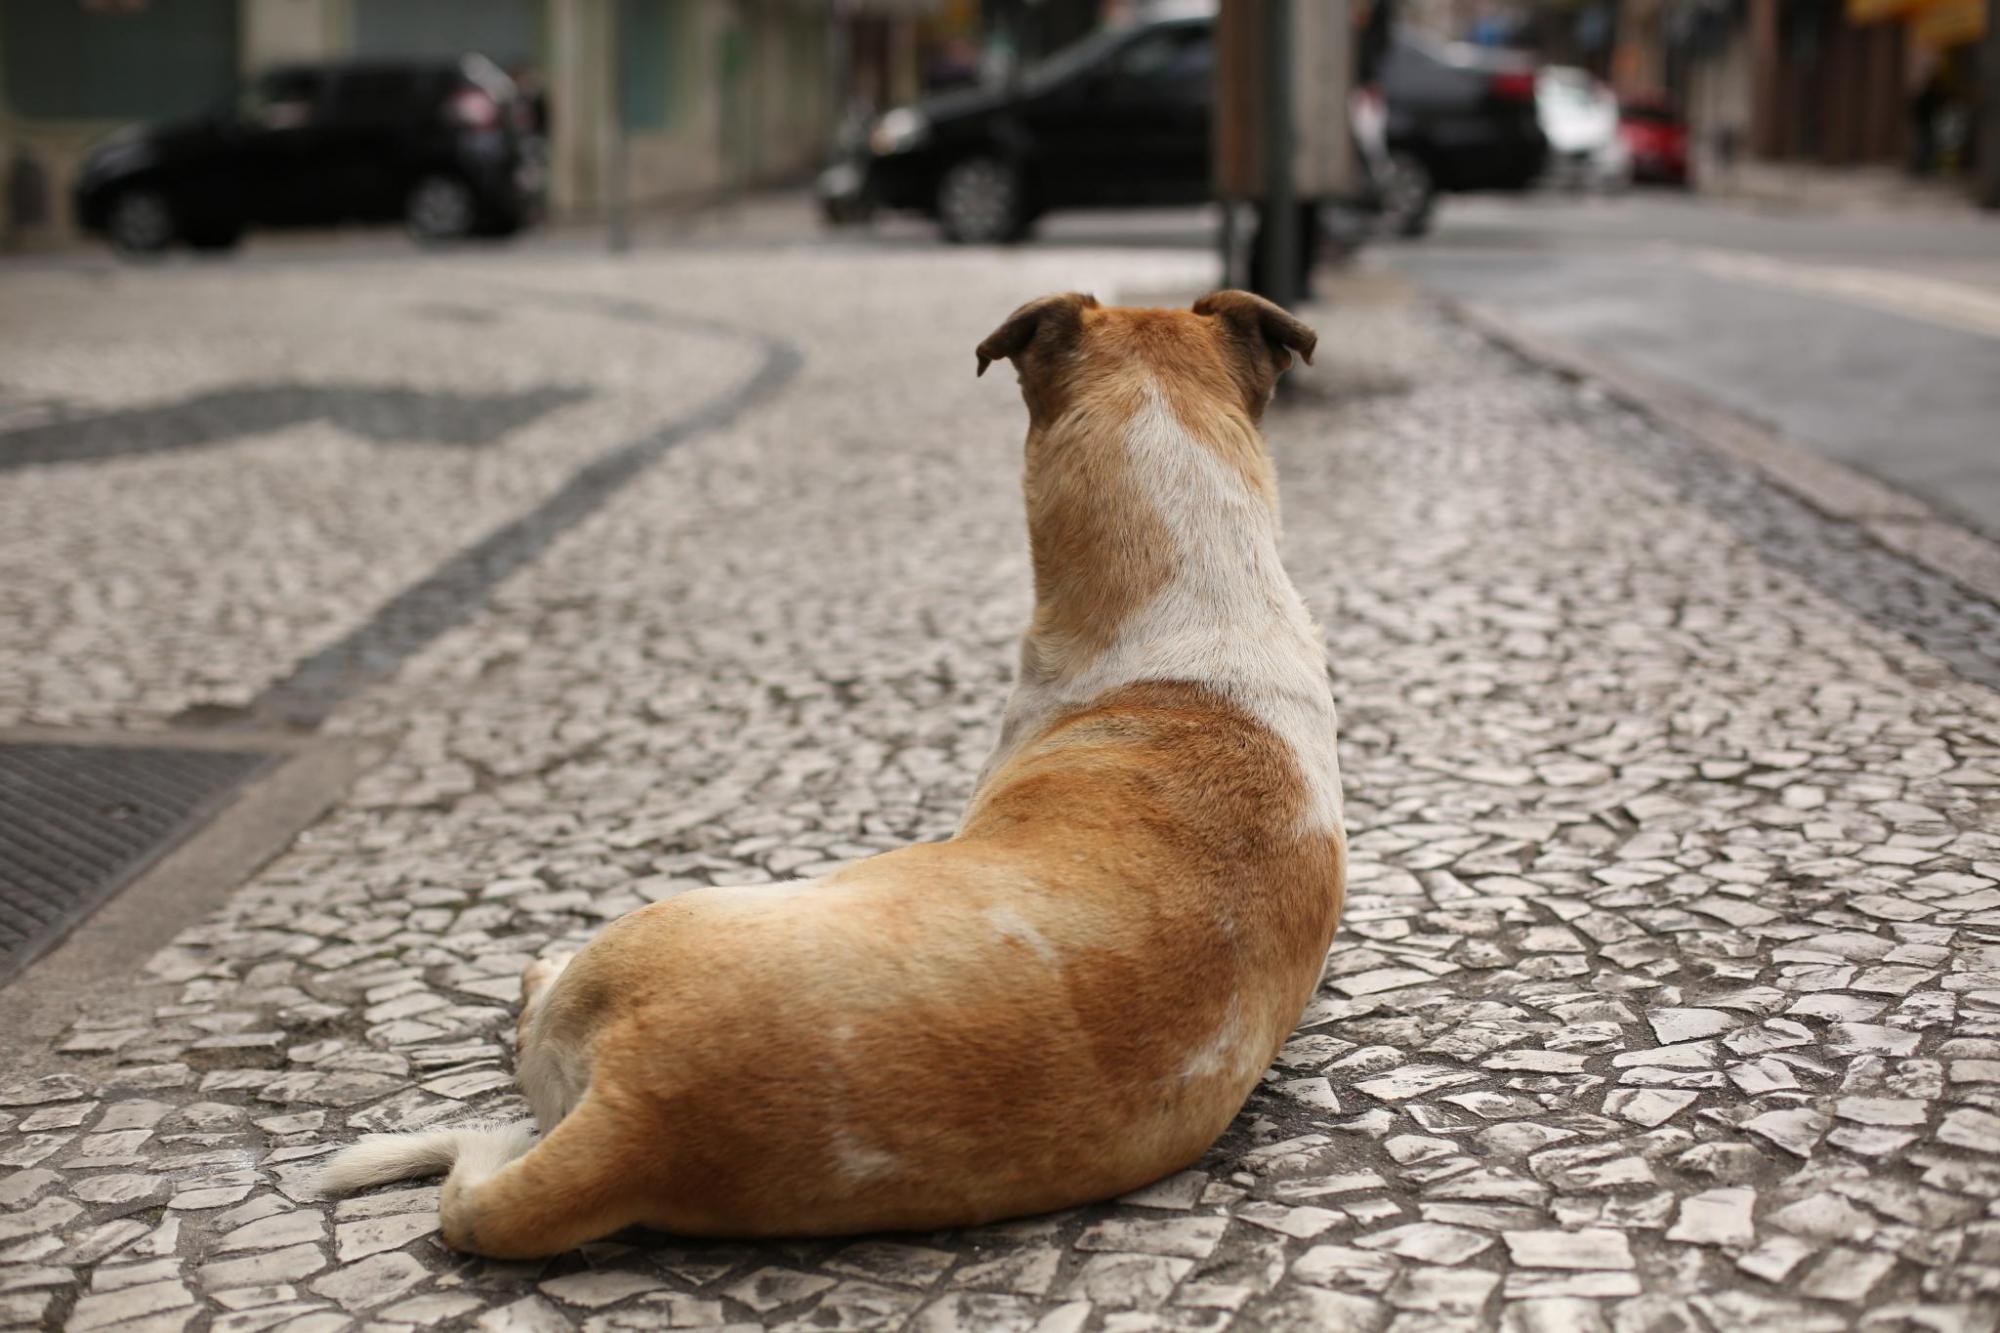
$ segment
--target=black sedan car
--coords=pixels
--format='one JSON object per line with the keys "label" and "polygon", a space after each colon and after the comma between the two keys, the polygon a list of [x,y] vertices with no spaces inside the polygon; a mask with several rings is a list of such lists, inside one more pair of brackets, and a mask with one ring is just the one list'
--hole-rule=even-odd
{"label": "black sedan car", "polygon": [[[1019,239],[1041,214],[1064,209],[1199,203],[1212,197],[1210,134],[1214,52],[1213,17],[1199,8],[1105,29],[1028,70],[1010,87],[948,93],[889,111],[861,130],[820,180],[821,206],[831,221],[850,220],[877,206],[929,214],[952,241],[992,243]],[[1398,231],[1421,231],[1437,191],[1526,188],[1541,172],[1548,150],[1536,117],[1533,65],[1398,33],[1383,67],[1388,157],[1395,179],[1381,184]]]}
{"label": "black sedan car", "polygon": [[1427,229],[1436,197],[1442,193],[1525,190],[1541,177],[1547,163],[1548,147],[1536,105],[1536,68],[1532,59],[1511,53],[1442,42],[1415,33],[1401,32],[1392,40],[1380,72],[1380,94],[1386,105],[1387,180],[1380,181],[1384,219],[1400,235],[1418,235]]}
{"label": "black sedan car", "polygon": [[540,210],[544,160],[530,105],[503,71],[479,56],[456,59],[284,66],[264,73],[229,104],[189,119],[128,127],[97,145],[86,157],[75,184],[75,212],[81,226],[129,253],[156,252],[178,241],[206,250],[232,247],[249,228],[402,220],[421,239],[511,234]]}

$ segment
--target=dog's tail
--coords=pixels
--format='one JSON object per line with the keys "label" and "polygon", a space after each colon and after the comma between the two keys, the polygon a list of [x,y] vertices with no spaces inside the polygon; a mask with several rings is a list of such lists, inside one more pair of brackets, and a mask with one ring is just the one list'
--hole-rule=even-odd
{"label": "dog's tail", "polygon": [[410,1134],[370,1134],[328,1160],[317,1181],[323,1195],[340,1195],[391,1182],[448,1173],[462,1185],[473,1185],[488,1178],[533,1146],[534,1124],[524,1121],[516,1125],[450,1128]]}
{"label": "dog's tail", "polygon": [[528,1258],[553,1254],[605,1236],[642,1219],[645,1181],[634,1179],[635,1154],[622,1123],[594,1097],[589,1097],[537,1142],[531,1122],[502,1127],[444,1129],[405,1135],[372,1135],[331,1158],[318,1179],[323,1193],[340,1193],[407,1178],[449,1171],[440,1195],[440,1223],[444,1240],[455,1249],[500,1258]]}

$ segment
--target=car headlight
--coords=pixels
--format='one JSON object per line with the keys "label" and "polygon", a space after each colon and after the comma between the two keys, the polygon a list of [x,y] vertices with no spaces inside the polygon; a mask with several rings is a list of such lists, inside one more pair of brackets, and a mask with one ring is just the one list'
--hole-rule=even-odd
{"label": "car headlight", "polygon": [[884,114],[876,123],[869,135],[869,146],[875,154],[884,156],[911,150],[921,144],[929,136],[930,126],[926,118],[914,108],[896,108]]}

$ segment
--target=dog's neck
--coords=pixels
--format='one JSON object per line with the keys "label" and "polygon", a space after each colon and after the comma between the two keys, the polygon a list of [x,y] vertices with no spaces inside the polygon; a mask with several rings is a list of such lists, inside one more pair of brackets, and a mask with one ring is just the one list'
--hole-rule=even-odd
{"label": "dog's neck", "polygon": [[1236,403],[1177,407],[1150,382],[1137,391],[1075,408],[1030,433],[1027,494],[1037,602],[999,744],[982,775],[981,786],[1018,748],[1066,713],[1137,681],[1176,681],[1204,685],[1263,720],[1292,744],[1314,795],[1308,823],[1331,828],[1339,818],[1339,789],[1333,757],[1333,714],[1319,633],[1280,563],[1276,489],[1269,458],[1249,416]]}
{"label": "dog's neck", "polygon": [[[1026,489],[1037,608],[1025,643],[1024,682],[1062,683],[1090,673],[1105,654],[1130,646],[1148,608],[1171,591],[1214,601],[1200,608],[1208,620],[1223,624],[1255,611],[1238,596],[1250,583],[1284,579],[1276,564],[1277,520],[1274,481],[1255,428],[1239,411],[1210,412],[1198,439],[1159,390],[1148,383],[1139,393],[1081,406],[1029,436]],[[1213,578],[1222,566],[1265,553],[1248,580]]]}

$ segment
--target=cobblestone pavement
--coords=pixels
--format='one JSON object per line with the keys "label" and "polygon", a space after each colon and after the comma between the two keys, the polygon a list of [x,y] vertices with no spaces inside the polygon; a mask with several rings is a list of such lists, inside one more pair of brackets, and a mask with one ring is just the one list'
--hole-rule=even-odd
{"label": "cobblestone pavement", "polygon": [[[321,1203],[306,1183],[318,1157],[360,1132],[514,1114],[507,1030],[521,967],[630,908],[709,882],[788,877],[950,830],[991,738],[1029,596],[1017,484],[1022,413],[1010,385],[972,378],[971,346],[1020,297],[1071,284],[1131,298],[1199,283],[1184,261],[1097,253],[842,257],[780,251],[635,260],[129,276],[101,306],[64,303],[73,275],[40,275],[55,331],[6,340],[6,403],[56,399],[116,411],[258,378],[476,393],[580,385],[588,395],[459,453],[359,438],[337,423],[1,477],[8,715],[157,726],[198,703],[242,706],[459,545],[549,497],[578,463],[696,410],[782,342],[800,361],[781,393],[682,442],[573,524],[328,725],[393,741],[393,754],[282,858],[75,1023],[53,1067],[0,1092],[0,1323],[96,1328],[764,1328],[1417,1330],[1994,1329],[2000,1301],[2000,703],[1776,563],[1702,508],[1704,464],[1590,390],[1534,373],[1414,306],[1362,302],[1319,312],[1321,362],[1269,423],[1284,480],[1290,568],[1325,627],[1342,712],[1354,879],[1325,987],[1237,1124],[1196,1167],[1116,1203],[972,1231],[798,1244],[698,1245],[637,1233],[544,1263],[456,1257],[438,1243],[431,1185]],[[166,319],[209,332],[201,343],[141,340]],[[82,360],[108,328],[133,340]]]}
{"label": "cobblestone pavement", "polygon": [[[0,570],[0,724],[159,726],[183,714],[246,708],[303,655],[362,621],[378,605],[489,529],[550,493],[579,463],[693,405],[755,364],[754,347],[680,325],[626,323],[609,339],[604,317],[555,291],[537,300],[459,269],[403,265],[358,283],[351,270],[278,272],[216,268],[84,278],[64,273],[10,274],[0,330]],[[15,462],[53,456],[100,460],[19,470]]]}

